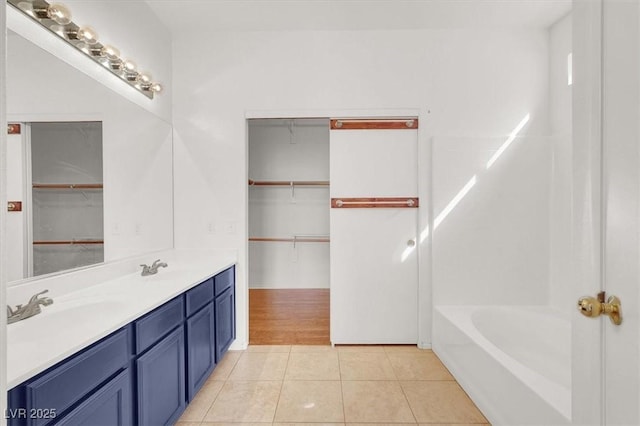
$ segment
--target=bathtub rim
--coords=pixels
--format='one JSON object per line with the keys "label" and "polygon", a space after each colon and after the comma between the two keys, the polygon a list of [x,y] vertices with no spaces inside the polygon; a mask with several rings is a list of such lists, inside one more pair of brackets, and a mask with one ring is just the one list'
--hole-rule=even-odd
{"label": "bathtub rim", "polygon": [[[526,386],[560,415],[566,419],[569,424],[571,423],[571,389],[554,382],[523,364],[503,351],[488,339],[478,330],[473,322],[473,313],[478,310],[492,309],[510,309],[543,312],[555,309],[545,305],[524,305],[520,306],[506,305],[439,305],[434,307],[434,315],[440,315],[469,339],[478,347],[506,369],[512,375]],[[438,353],[439,344],[434,337],[433,348]],[[445,356],[442,362],[447,364]],[[462,377],[459,382],[465,382]],[[433,335],[437,336],[435,329]],[[557,396],[552,399],[552,395]],[[434,318],[434,326],[436,322]]]}

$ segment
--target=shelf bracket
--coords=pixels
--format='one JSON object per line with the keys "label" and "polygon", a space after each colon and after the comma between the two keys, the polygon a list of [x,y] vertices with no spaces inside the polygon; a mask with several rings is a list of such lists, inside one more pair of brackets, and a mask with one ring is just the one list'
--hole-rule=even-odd
{"label": "shelf bracket", "polygon": [[296,141],[294,135],[294,129],[295,123],[294,119],[290,119],[288,123],[288,127],[290,140],[289,143],[292,144],[296,144]]}

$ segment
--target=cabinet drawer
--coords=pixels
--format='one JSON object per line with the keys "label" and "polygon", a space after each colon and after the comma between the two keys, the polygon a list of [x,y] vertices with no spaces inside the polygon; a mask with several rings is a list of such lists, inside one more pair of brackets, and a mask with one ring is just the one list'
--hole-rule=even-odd
{"label": "cabinet drawer", "polygon": [[183,297],[180,296],[153,311],[135,323],[136,337],[136,353],[139,354],[152,345],[157,341],[176,327],[181,324],[184,318],[183,307]]}
{"label": "cabinet drawer", "polygon": [[186,313],[187,317],[193,314],[209,302],[213,300],[213,290],[214,288],[213,277],[186,292]]}
{"label": "cabinet drawer", "polygon": [[220,273],[214,277],[215,285],[215,295],[217,296],[223,292],[228,288],[234,285],[235,271],[234,267],[232,267]]}
{"label": "cabinet drawer", "polygon": [[[101,383],[126,365],[129,359],[129,327],[121,330],[82,353],[68,360],[39,378],[26,385],[26,401],[28,409],[44,409],[53,410],[59,414],[90,392]],[[35,418],[29,424],[34,425],[43,425],[50,420]]]}
{"label": "cabinet drawer", "polygon": [[129,369],[126,369],[108,383],[103,386],[90,397],[83,402],[60,421],[55,424],[58,426],[84,426],[88,425],[97,426],[128,426],[132,425],[132,394],[131,381]]}

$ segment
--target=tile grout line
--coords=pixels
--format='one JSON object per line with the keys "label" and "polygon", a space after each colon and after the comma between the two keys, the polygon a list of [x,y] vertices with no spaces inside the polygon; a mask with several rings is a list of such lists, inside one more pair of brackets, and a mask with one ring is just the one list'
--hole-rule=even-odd
{"label": "tile grout line", "polygon": [[[235,360],[232,367],[229,372],[229,373],[223,381],[223,383],[220,389],[216,395],[205,415],[202,420],[200,425],[204,424],[208,413],[210,412],[218,398],[222,393],[223,390],[227,384],[240,359],[246,351],[240,351],[242,352]],[[228,351],[226,356],[230,356]],[[225,359],[223,356],[223,361]],[[205,423],[210,423],[209,421]]]}
{"label": "tile grout line", "polygon": [[417,417],[408,398],[396,371],[394,367],[386,347],[385,346],[384,352],[391,367],[395,377],[396,381],[398,384],[405,399],[414,419],[416,424],[419,424]]}
{"label": "tile grout line", "polygon": [[343,422],[346,426],[346,411],[344,393],[343,383],[343,379],[341,363],[340,351],[336,349],[336,355],[338,359],[338,367],[339,379],[341,395],[342,404],[343,412]]}
{"label": "tile grout line", "polygon": [[291,346],[289,346],[289,350],[287,353],[287,361],[284,372],[282,377],[280,389],[276,403],[276,406],[273,415],[271,424],[275,423],[277,413],[282,394],[283,389],[287,371],[289,367],[289,363],[291,359]]}
{"label": "tile grout line", "polygon": [[[217,399],[220,394],[221,394],[224,387],[226,383],[226,379],[220,387],[220,388],[217,392],[211,403],[203,416],[200,424],[206,423],[205,422],[205,420],[207,415],[213,406]],[[207,384],[206,382],[205,385]]]}
{"label": "tile grout line", "polygon": [[[237,367],[240,360],[249,351],[243,351],[240,355],[236,357],[226,378],[222,380],[223,384],[215,396],[202,419],[193,423],[205,426],[209,424],[206,420],[206,417],[219,397],[226,385],[231,382],[230,378]],[[282,393],[287,373],[290,369],[290,363],[292,358],[293,348],[292,344],[286,352],[279,352],[287,354],[286,365],[282,376],[280,389],[272,419],[270,423],[265,422],[264,424],[275,424],[280,401],[282,400]],[[391,362],[390,352],[385,348],[383,352],[386,356],[384,358],[391,366],[395,379],[391,379],[398,384],[414,418],[414,424],[418,423],[416,414],[410,402],[401,380],[398,377],[398,373]],[[342,353],[337,350],[336,355],[338,363],[338,372],[339,376],[338,381],[341,387],[340,392],[343,409],[343,424],[347,425],[346,409],[344,387],[344,377],[342,369]],[[421,380],[416,378],[405,381],[410,382],[455,383],[475,407],[479,411],[477,407],[465,391],[453,377],[449,379]],[[485,422],[473,423],[479,425],[487,425],[486,418],[482,412],[480,412]],[[370,381],[365,379],[353,381]],[[437,356],[436,359],[441,362]],[[311,422],[315,424],[320,422]]]}
{"label": "tile grout line", "polygon": [[398,385],[399,385],[403,395],[411,412],[416,424],[419,424],[417,417],[409,400],[407,396],[404,388],[400,380],[398,380]]}
{"label": "tile grout line", "polygon": [[399,383],[399,379],[397,374],[390,357],[389,358],[389,354],[385,346],[384,351],[384,353],[388,362],[391,367],[393,373],[396,381],[397,380]]}
{"label": "tile grout line", "polygon": [[346,411],[346,407],[344,395],[344,390],[342,376],[340,376],[340,383],[341,393],[343,412],[343,421],[346,426],[347,420]]}

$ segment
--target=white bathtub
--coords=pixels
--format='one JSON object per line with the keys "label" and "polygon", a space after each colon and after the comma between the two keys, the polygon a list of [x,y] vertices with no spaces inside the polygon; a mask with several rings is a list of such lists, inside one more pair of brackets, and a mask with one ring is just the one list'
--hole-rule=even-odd
{"label": "white bathtub", "polygon": [[447,367],[493,425],[567,425],[571,423],[571,327],[569,319],[559,312],[547,307],[466,306],[440,306],[435,309],[434,324],[433,349]]}

